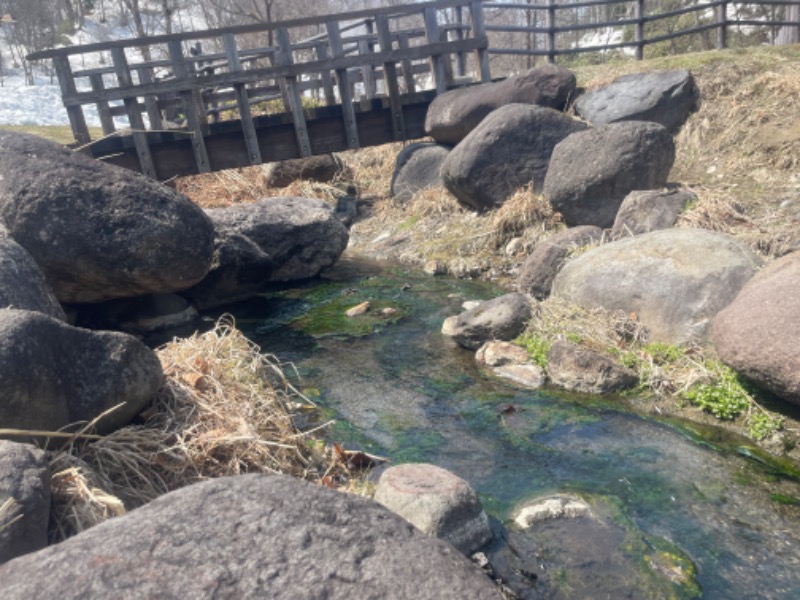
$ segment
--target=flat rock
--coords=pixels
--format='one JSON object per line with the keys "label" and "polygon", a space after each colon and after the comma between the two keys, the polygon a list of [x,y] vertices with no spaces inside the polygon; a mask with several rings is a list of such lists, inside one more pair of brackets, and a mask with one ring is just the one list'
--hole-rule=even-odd
{"label": "flat rock", "polygon": [[0,130],[0,217],[12,238],[28,251],[44,274],[60,302],[98,302],[115,298],[176,291],[192,286],[205,276],[211,264],[213,248],[213,226],[202,210],[181,194],[142,175],[106,164],[52,142],[30,135]]}
{"label": "flat rock", "polygon": [[597,247],[567,262],[554,280],[553,295],[587,308],[599,307],[633,313],[648,330],[650,341],[678,344],[703,341],[716,314],[728,305],[760,267],[763,262],[742,243],[725,234],[697,229],[667,229],[624,239]]}
{"label": "flat rock", "polygon": [[662,125],[673,134],[677,133],[692,111],[697,110],[699,102],[699,93],[692,76],[687,70],[658,71],[624,75],[616,79],[610,84],[584,94],[577,99],[574,105],[576,114],[596,125],[622,121],[652,121]]}
{"label": "flat rock", "polygon": [[493,538],[488,519],[475,492],[466,481],[435,465],[410,463],[388,468],[381,476],[376,488],[375,500],[403,518],[424,533],[446,540],[465,554],[471,554]]}
{"label": "flat rock", "polygon": [[322,154],[313,156],[270,163],[262,166],[262,182],[266,187],[279,188],[288,186],[296,181],[313,181],[323,183],[327,183],[350,176],[349,171],[339,159],[334,154]]}
{"label": "flat rock", "polygon": [[665,185],[675,157],[675,145],[672,137],[662,125],[649,122],[622,122],[605,125],[572,134],[558,144],[553,151],[544,184],[543,193],[555,210],[560,212],[569,226],[586,225],[608,228],[612,226],[623,199],[633,190],[645,190],[661,188]]}
{"label": "flat rock", "polygon": [[543,386],[546,381],[546,375],[544,371],[540,366],[533,364],[509,364],[495,367],[491,370],[498,376],[507,379],[517,384],[530,389],[537,389]]}
{"label": "flat rock", "polygon": [[43,548],[47,545],[47,540],[50,504],[50,474],[48,466],[48,459],[44,452],[31,445],[0,440],[0,507],[10,498],[16,503],[0,520],[0,563]]}
{"label": "flat rock", "polygon": [[43,274],[29,253],[9,236],[4,228],[0,227],[0,307],[36,311],[66,322],[66,317],[63,309],[54,294]]}
{"label": "flat rock", "polygon": [[272,262],[273,268],[269,281],[290,281],[316,277],[322,269],[335,263],[346,247],[349,239],[348,230],[335,215],[331,207],[322,200],[298,197],[272,197],[253,203],[236,205],[219,209],[209,209],[207,212],[216,227],[233,231],[251,240]]}
{"label": "flat rock", "polygon": [[155,353],[135,338],[124,333],[91,331],[74,327],[37,312],[12,309],[0,310],[0,388],[4,390],[0,403],[0,423],[9,428],[53,431],[79,421],[90,421],[118,404],[123,404],[98,422],[97,429],[102,434],[128,424],[155,396],[163,380],[162,367]]}
{"label": "flat rock", "polygon": [[524,294],[510,293],[481,303],[477,306],[445,321],[442,328],[442,333],[451,338],[460,345],[469,349],[476,350],[485,342],[491,340],[510,341],[522,333],[531,316],[531,307],[530,300]]}
{"label": "flat rock", "polygon": [[533,104],[558,110],[563,110],[576,85],[575,76],[569,70],[554,64],[546,64],[505,80],[452,90],[437,96],[431,104],[426,115],[425,131],[439,143],[455,146],[477,127],[486,116],[498,108],[512,103]]}
{"label": "flat rock", "polygon": [[518,345],[504,341],[488,341],[481,346],[476,353],[476,359],[478,363],[493,367],[497,367],[505,365],[522,365],[529,362],[530,357],[526,349]]}
{"label": "flat rock", "polygon": [[722,361],[760,386],[795,404],[800,404],[800,290],[800,252],[794,252],[774,261],[753,277],[730,304],[718,313],[713,323],[712,340]]}
{"label": "flat rock", "polygon": [[585,124],[555,110],[539,106],[522,104],[510,104],[493,111],[450,152],[442,163],[441,174],[445,187],[464,205],[475,210],[484,210],[503,203],[520,187],[531,185],[535,192],[541,192],[554,147],[569,135],[587,128]]}
{"label": "flat rock", "polygon": [[391,184],[391,193],[395,200],[404,203],[410,201],[418,191],[428,189],[445,188],[440,173],[442,164],[450,152],[452,147],[429,142],[419,142],[406,145],[397,156]]}
{"label": "flat rock", "polygon": [[538,300],[543,300],[550,296],[553,282],[556,276],[566,261],[571,251],[601,240],[603,236],[603,230],[594,226],[587,225],[566,229],[537,244],[530,255],[526,258],[519,270],[516,281],[518,291],[529,294]]}
{"label": "flat rock", "polygon": [[613,240],[673,227],[681,214],[688,204],[697,200],[696,195],[689,190],[681,189],[659,190],[633,191],[624,198],[616,217],[610,235]]}
{"label": "flat rock", "polygon": [[249,475],[210,480],[172,492],[126,515],[109,520],[53,547],[19,558],[0,567],[4,598],[11,600],[64,597],[69,598],[280,598],[289,600],[315,598],[335,600],[370,599],[442,598],[485,599],[501,597],[489,579],[447,543],[422,534],[375,502],[352,495],[339,493],[285,476]]}
{"label": "flat rock", "polygon": [[551,384],[573,391],[596,394],[618,392],[632,387],[638,384],[639,378],[635,372],[621,365],[608,356],[566,341],[557,341],[552,346],[547,357],[547,374]]}
{"label": "flat rock", "polygon": [[521,528],[526,529],[531,527],[538,523],[555,519],[568,519],[590,516],[590,508],[588,504],[579,498],[571,496],[559,495],[550,497],[535,499],[518,510],[513,518],[514,522]]}

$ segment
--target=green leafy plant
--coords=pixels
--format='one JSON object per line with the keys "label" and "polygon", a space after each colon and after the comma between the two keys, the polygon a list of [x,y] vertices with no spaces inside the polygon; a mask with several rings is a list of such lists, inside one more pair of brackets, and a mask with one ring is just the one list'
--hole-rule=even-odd
{"label": "green leafy plant", "polygon": [[547,367],[547,357],[551,347],[551,342],[543,337],[535,336],[523,336],[516,341],[526,349],[532,361],[543,369]]}
{"label": "green leafy plant", "polygon": [[685,398],[702,409],[713,414],[718,418],[724,420],[732,420],[745,411],[751,406],[752,398],[750,394],[734,371],[720,363],[710,363],[713,378],[711,382],[698,384],[689,389],[685,394]]}
{"label": "green leafy plant", "polygon": [[760,412],[755,414],[751,414],[748,418],[748,424],[749,432],[752,438],[758,441],[762,440],[772,435],[782,427],[783,421],[781,417],[771,415],[764,412]]}
{"label": "green leafy plant", "polygon": [[667,364],[677,362],[684,354],[684,350],[676,346],[658,342],[653,342],[646,345],[642,348],[643,351],[651,356],[656,364]]}

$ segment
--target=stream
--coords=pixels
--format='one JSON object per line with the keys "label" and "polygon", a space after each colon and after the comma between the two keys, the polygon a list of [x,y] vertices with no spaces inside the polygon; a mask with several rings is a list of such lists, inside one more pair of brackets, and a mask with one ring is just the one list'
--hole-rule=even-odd
{"label": "stream", "polygon": [[[800,484],[795,470],[758,452],[745,441],[713,428],[636,414],[623,400],[519,388],[478,368],[473,353],[458,347],[439,333],[444,318],[462,311],[462,301],[491,298],[503,292],[490,284],[427,276],[409,269],[345,256],[322,280],[274,290],[225,310],[234,315],[238,327],[268,352],[296,365],[299,388],[322,407],[321,419],[337,418],[330,437],[348,447],[388,457],[393,462],[431,462],[453,472],[473,485],[493,523],[498,541],[485,552],[497,572],[523,598],[800,598]],[[523,502],[556,494],[579,496],[591,505],[595,519],[555,520],[522,532],[513,525],[513,513]],[[346,318],[343,311],[368,299],[372,309],[363,317]]]}

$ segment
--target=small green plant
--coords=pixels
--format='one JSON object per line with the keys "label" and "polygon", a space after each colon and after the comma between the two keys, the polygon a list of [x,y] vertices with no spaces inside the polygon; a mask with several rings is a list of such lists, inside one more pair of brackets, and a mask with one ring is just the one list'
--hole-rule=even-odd
{"label": "small green plant", "polygon": [[783,421],[782,417],[773,416],[764,412],[759,412],[749,416],[747,420],[750,436],[758,442],[770,436],[776,432],[782,427]]}
{"label": "small green plant", "polygon": [[680,348],[676,346],[657,342],[653,342],[644,346],[642,350],[653,358],[653,362],[656,364],[664,364],[675,363],[684,355],[684,351]]}
{"label": "small green plant", "polygon": [[584,337],[576,333],[570,332],[565,335],[567,340],[575,344],[580,345],[584,341]]}
{"label": "small green plant", "polygon": [[527,351],[532,361],[539,366],[543,368],[547,368],[547,357],[551,347],[550,341],[540,336],[524,336],[517,340]]}
{"label": "small green plant", "polygon": [[702,409],[713,414],[721,420],[732,420],[751,406],[752,398],[750,394],[734,371],[721,363],[710,363],[710,368],[714,376],[711,382],[698,384],[689,389],[685,394],[685,398]]}

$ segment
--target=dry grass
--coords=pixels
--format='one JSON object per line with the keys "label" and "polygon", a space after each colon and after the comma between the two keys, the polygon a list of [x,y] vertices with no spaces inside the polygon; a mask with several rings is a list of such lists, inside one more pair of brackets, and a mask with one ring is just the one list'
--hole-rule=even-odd
{"label": "dry grass", "polygon": [[0,532],[9,527],[14,523],[23,518],[24,515],[19,512],[20,507],[18,502],[12,497],[8,497],[0,506]]}
{"label": "dry grass", "polygon": [[313,406],[288,383],[276,358],[263,354],[236,329],[231,320],[223,320],[210,332],[168,344],[158,351],[167,378],[152,406],[142,415],[143,423],[126,427],[94,441],[74,440],[52,458],[54,530],[51,537],[56,541],[145,503],[164,493],[204,479],[252,472],[285,473],[316,481],[326,469],[324,446],[295,427],[292,415]]}

